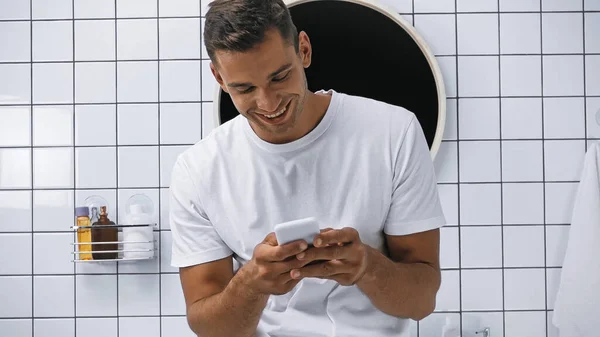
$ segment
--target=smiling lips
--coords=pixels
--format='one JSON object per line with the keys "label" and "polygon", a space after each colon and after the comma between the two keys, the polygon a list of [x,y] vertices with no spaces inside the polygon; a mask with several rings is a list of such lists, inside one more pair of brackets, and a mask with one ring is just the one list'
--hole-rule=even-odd
{"label": "smiling lips", "polygon": [[287,110],[288,106],[290,103],[289,101],[286,105],[277,112],[273,114],[269,115],[265,114],[259,114],[262,116],[268,119],[273,119],[278,117],[284,114]]}

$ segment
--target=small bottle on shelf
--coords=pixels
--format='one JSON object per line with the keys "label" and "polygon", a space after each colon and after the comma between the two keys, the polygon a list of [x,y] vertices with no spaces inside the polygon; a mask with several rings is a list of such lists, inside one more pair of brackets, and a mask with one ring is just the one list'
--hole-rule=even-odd
{"label": "small bottle on shelf", "polygon": [[[115,226],[115,223],[108,218],[107,206],[100,206],[100,212],[99,219],[92,224],[92,240],[95,244],[92,245],[93,255],[93,260],[97,260],[118,259],[118,230]],[[98,243],[104,243],[106,242],[112,242],[106,244],[96,244]],[[109,252],[103,252],[105,251],[111,251]]]}
{"label": "small bottle on shelf", "polygon": [[78,252],[79,252],[78,257],[79,260],[92,260],[92,253],[91,255],[92,245],[88,243],[92,242],[90,224],[91,224],[89,216],[89,207],[78,207],[75,209],[77,230]]}

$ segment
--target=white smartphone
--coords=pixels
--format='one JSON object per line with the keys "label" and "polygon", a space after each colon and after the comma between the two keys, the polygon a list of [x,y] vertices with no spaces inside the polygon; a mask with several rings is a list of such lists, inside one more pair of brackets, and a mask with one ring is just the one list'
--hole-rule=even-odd
{"label": "white smartphone", "polygon": [[275,225],[274,230],[278,244],[281,245],[298,240],[305,240],[310,245],[312,245],[315,237],[320,233],[320,226],[318,221],[312,217],[300,219],[286,222]]}

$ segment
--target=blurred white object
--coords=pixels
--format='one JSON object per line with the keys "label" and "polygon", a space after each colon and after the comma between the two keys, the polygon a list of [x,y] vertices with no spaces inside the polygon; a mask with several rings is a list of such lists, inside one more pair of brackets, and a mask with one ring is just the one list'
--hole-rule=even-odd
{"label": "blurred white object", "polygon": [[149,198],[143,195],[133,195],[128,201],[128,211],[126,215],[125,226],[123,229],[123,258],[127,259],[136,258],[151,258],[154,254],[154,241],[152,221],[153,204]]}
{"label": "blurred white object", "polygon": [[564,258],[560,281],[554,308],[553,323],[559,330],[560,337],[584,337],[597,336],[600,316],[600,264],[598,259],[600,255],[600,144],[592,143],[586,154],[574,205],[566,253]]}

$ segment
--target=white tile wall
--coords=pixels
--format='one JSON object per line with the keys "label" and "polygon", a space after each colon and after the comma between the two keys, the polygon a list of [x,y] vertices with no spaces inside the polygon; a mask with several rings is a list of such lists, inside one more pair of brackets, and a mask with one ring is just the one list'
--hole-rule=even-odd
{"label": "white tile wall", "polygon": [[[76,337],[193,336],[186,323],[184,302],[176,269],[169,266],[171,234],[168,222],[168,191],[171,167],[177,155],[212,130],[214,83],[201,37],[207,0],[54,0],[0,0],[0,235],[0,331],[14,337]],[[450,225],[441,230],[441,256],[443,279],[435,313],[411,327],[411,337],[439,336],[447,317],[462,328],[463,336],[475,337],[475,331],[490,326],[493,336],[558,337],[551,323],[554,300],[569,232],[570,213],[587,144],[600,139],[600,23],[599,0],[379,0],[405,17],[428,41],[444,76],[448,96],[447,126],[436,162],[441,200]],[[146,193],[155,204],[154,218],[161,227],[155,234],[161,252],[158,260],[136,263],[72,264],[71,259],[73,208],[90,195],[102,195],[113,211],[135,193]],[[123,207],[111,213],[116,221],[124,216]]]}

